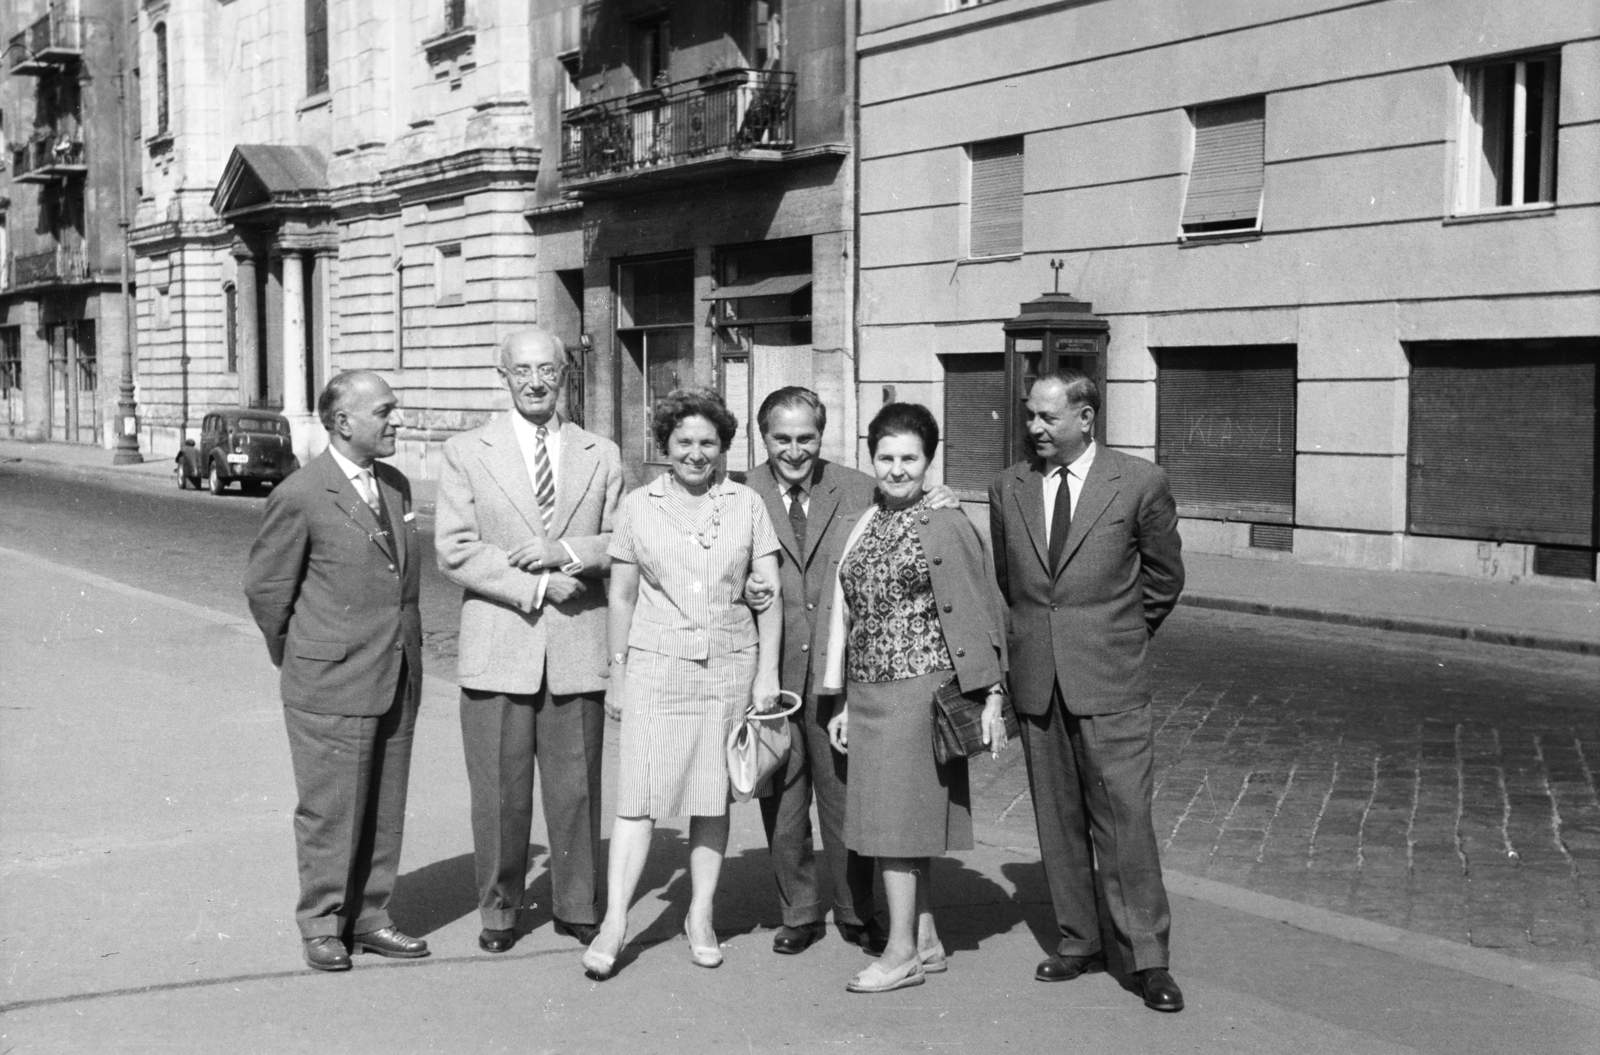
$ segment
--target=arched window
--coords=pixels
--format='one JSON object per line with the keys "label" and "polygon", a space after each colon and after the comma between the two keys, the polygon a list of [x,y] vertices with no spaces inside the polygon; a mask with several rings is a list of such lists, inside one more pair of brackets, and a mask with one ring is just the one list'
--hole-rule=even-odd
{"label": "arched window", "polygon": [[156,131],[158,135],[167,133],[169,129],[169,92],[167,27],[165,23],[158,23],[154,28],[156,59],[156,104],[157,110]]}

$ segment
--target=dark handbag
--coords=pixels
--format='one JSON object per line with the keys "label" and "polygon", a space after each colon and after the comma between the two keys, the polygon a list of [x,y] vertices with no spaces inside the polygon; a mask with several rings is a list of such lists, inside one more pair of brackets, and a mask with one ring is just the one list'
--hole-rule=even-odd
{"label": "dark handbag", "polygon": [[[933,747],[936,763],[943,765],[954,759],[974,755],[985,749],[981,719],[985,704],[983,696],[962,694],[957,678],[953,676],[933,693]],[[1008,700],[1001,706],[1007,740],[1020,737],[1020,727]]]}
{"label": "dark handbag", "polygon": [[767,794],[773,776],[786,764],[791,746],[788,717],[801,708],[801,698],[791,691],[783,690],[778,695],[791,697],[795,703],[786,709],[758,713],[753,701],[730,731],[726,743],[726,755],[731,795],[735,801],[742,802]]}

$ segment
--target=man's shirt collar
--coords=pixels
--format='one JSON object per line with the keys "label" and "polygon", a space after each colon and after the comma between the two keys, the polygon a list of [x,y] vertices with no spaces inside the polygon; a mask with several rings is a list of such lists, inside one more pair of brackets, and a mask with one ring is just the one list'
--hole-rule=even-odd
{"label": "man's shirt collar", "polygon": [[347,478],[353,481],[365,470],[338,451],[336,447],[329,445],[328,450]]}
{"label": "man's shirt collar", "polygon": [[[1096,442],[1092,440],[1082,454],[1071,463],[1065,467],[1065,472],[1081,480],[1085,480],[1094,460],[1097,448]],[[1043,473],[1047,477],[1054,476],[1061,467],[1052,465]]]}

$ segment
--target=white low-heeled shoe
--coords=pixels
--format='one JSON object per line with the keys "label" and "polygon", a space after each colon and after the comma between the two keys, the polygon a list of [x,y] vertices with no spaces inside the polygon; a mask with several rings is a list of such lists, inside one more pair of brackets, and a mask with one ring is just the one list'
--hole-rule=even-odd
{"label": "white low-heeled shoe", "polygon": [[582,956],[581,961],[585,974],[596,981],[605,980],[611,976],[614,970],[616,958],[626,944],[626,934],[613,955],[607,955],[599,952],[593,944],[586,947]]}
{"label": "white low-heeled shoe", "polygon": [[848,981],[846,987],[847,991],[858,993],[881,993],[923,984],[925,980],[925,972],[918,956],[914,955],[897,968],[883,968],[877,960]]}
{"label": "white low-heeled shoe", "polygon": [[919,950],[918,955],[922,970],[925,974],[944,973],[948,970],[947,954],[942,942],[925,949]]}
{"label": "white low-heeled shoe", "polygon": [[723,955],[720,949],[720,945],[706,946],[697,946],[689,932],[688,924],[686,920],[684,932],[689,944],[692,961],[698,966],[706,968],[718,968],[723,962]]}

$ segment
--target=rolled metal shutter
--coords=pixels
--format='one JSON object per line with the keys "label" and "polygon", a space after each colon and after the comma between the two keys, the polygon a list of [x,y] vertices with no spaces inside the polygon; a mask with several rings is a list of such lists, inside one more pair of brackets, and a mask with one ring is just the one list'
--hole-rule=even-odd
{"label": "rolled metal shutter", "polygon": [[1410,345],[1411,362],[1408,469],[1408,531],[1417,534],[1588,547],[1597,546],[1595,459],[1597,362],[1600,340],[1436,342]]}
{"label": "rolled metal shutter", "polygon": [[1005,422],[1006,416],[1005,356],[1001,354],[953,355],[945,359],[944,438],[944,484],[956,490],[986,491],[995,474],[1006,466]]}
{"label": "rolled metal shutter", "polygon": [[1017,254],[1023,251],[1023,141],[1020,137],[973,144],[970,148],[971,171],[969,257],[980,257]]}
{"label": "rolled metal shutter", "polygon": [[1254,223],[1259,213],[1264,182],[1264,98],[1258,98],[1200,107],[1194,110],[1194,150],[1182,220],[1184,227],[1229,222]]}
{"label": "rolled metal shutter", "polygon": [[1218,349],[1163,349],[1159,355],[1157,400],[1157,462],[1166,469],[1175,498],[1186,515],[1276,523],[1293,523],[1295,485],[1296,346],[1244,346]]}

